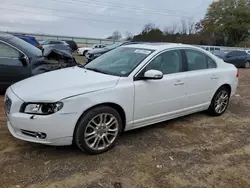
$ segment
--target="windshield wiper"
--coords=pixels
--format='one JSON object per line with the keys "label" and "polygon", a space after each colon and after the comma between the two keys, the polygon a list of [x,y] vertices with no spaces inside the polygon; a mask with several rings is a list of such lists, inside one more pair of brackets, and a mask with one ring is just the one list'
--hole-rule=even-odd
{"label": "windshield wiper", "polygon": [[84,67],[85,69],[89,70],[100,73],[104,74],[108,74],[98,69],[94,68],[90,68]]}

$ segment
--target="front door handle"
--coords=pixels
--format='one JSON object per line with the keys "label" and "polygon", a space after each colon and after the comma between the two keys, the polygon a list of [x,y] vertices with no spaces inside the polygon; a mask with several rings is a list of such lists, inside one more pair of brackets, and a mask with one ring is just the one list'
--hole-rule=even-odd
{"label": "front door handle", "polygon": [[180,80],[178,80],[177,82],[176,80],[175,86],[184,85],[184,82]]}
{"label": "front door handle", "polygon": [[215,80],[213,79],[218,79],[218,76],[214,75],[210,78],[212,79]]}

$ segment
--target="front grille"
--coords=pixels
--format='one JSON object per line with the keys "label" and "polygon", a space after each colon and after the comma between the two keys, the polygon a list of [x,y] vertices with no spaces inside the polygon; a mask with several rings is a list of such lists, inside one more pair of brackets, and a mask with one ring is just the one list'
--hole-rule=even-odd
{"label": "front grille", "polygon": [[11,108],[12,102],[10,98],[6,95],[5,100],[5,109],[6,113],[8,113],[9,115]]}

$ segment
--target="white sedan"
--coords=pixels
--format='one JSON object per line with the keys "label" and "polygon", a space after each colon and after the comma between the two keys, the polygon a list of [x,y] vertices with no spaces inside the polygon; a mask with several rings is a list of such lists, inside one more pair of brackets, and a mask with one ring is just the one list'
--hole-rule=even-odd
{"label": "white sedan", "polygon": [[82,47],[77,49],[77,53],[80,55],[86,56],[84,55],[90,50],[98,48],[103,48],[107,46],[102,44],[96,44],[98,45],[93,45],[93,47]]}
{"label": "white sedan", "polygon": [[216,116],[223,114],[227,108],[230,98],[236,91],[238,83],[238,72],[234,65],[226,63],[209,52],[192,46],[179,44],[134,44],[117,48],[101,56],[84,66],[68,68],[50,72],[35,76],[19,82],[9,87],[5,96],[5,108],[8,121],[7,125],[10,132],[16,138],[27,141],[50,145],[70,145],[74,143],[82,150],[90,154],[97,154],[107,151],[114,146],[120,134],[125,131],[142,127],[197,112],[206,110]]}

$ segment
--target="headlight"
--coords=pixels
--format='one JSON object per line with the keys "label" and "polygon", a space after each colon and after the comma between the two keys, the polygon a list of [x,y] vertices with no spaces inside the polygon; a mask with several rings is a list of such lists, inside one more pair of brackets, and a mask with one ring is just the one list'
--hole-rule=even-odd
{"label": "headlight", "polygon": [[22,112],[29,114],[44,115],[49,115],[55,113],[63,108],[63,103],[61,102],[58,102],[54,103],[28,103],[24,104],[22,108],[21,107],[21,112]]}

